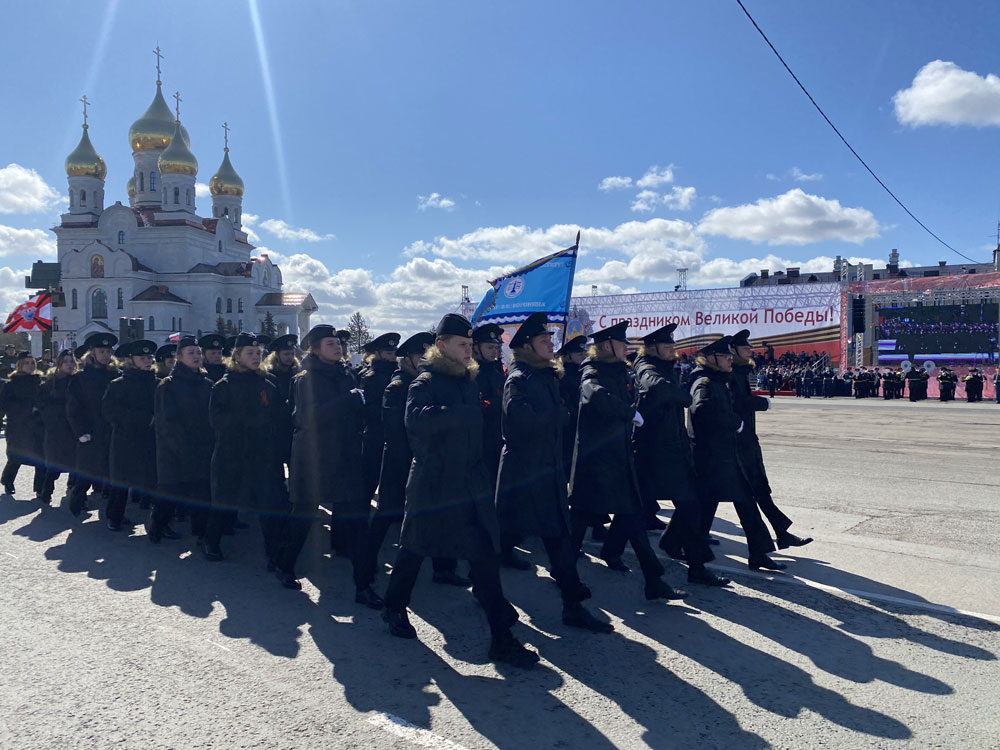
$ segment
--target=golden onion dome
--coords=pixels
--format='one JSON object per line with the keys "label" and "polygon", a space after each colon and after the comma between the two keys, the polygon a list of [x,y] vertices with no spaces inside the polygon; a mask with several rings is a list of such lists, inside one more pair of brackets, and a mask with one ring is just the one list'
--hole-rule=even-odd
{"label": "golden onion dome", "polygon": [[127,181],[127,192],[130,202],[134,200],[136,192],[136,183],[134,175]]}
{"label": "golden onion dome", "polygon": [[229,148],[225,148],[223,161],[216,173],[210,178],[209,187],[210,191],[213,196],[220,195],[229,195],[242,197],[244,193],[244,184],[241,178],[235,171],[231,164],[229,156]]}
{"label": "golden onion dome", "polygon": [[104,160],[98,155],[91,142],[88,135],[88,126],[84,123],[82,136],[79,143],[72,153],[65,159],[65,168],[68,177],[93,177],[104,180],[106,174],[106,166]]}
{"label": "golden onion dome", "polygon": [[177,120],[172,137],[168,146],[159,156],[158,165],[161,174],[179,174],[195,177],[198,171],[198,161],[189,149],[181,132],[182,127]]}
{"label": "golden onion dome", "polygon": [[[175,125],[175,116],[170,110],[162,95],[161,87],[158,82],[153,101],[144,114],[132,124],[129,130],[129,143],[134,152],[147,151],[162,151],[168,146],[173,136]],[[181,126],[180,132],[185,145],[190,146],[190,141],[187,131]]]}

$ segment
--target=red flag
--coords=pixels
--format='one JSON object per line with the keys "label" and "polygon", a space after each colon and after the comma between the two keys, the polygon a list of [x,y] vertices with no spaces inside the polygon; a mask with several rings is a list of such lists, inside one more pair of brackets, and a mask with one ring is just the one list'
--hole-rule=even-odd
{"label": "red flag", "polygon": [[51,296],[49,292],[41,292],[19,306],[8,316],[2,330],[7,333],[23,330],[28,331],[34,330],[45,331],[52,330],[52,313]]}

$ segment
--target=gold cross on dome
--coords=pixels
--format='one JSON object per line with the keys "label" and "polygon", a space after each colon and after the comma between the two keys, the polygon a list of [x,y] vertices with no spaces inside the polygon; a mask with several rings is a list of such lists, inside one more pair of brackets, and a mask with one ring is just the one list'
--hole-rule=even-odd
{"label": "gold cross on dome", "polygon": [[156,65],[157,71],[157,85],[161,84],[161,72],[160,61],[164,58],[159,47],[158,44],[154,51],[154,53],[157,59]]}
{"label": "gold cross on dome", "polygon": [[230,128],[228,125],[228,122],[224,122],[222,126],[224,130],[225,148],[228,152],[228,135]]}
{"label": "gold cross on dome", "polygon": [[83,104],[83,123],[84,127],[87,127],[87,108],[90,103],[85,93],[80,100]]}
{"label": "gold cross on dome", "polygon": [[179,105],[182,100],[178,90],[174,95],[175,100],[176,104],[175,105],[176,118],[179,123]]}

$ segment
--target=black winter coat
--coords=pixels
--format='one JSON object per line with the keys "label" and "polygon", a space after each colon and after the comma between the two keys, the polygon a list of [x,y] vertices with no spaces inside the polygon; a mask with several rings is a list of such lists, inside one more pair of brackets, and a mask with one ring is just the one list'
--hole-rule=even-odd
{"label": "black winter coat", "polygon": [[153,424],[155,394],[157,382],[154,372],[129,368],[119,377],[110,382],[102,400],[102,415],[111,427],[111,434],[109,458],[110,478],[114,485],[146,492],[152,492],[157,486],[156,467],[155,432]]}
{"label": "black winter coat", "polygon": [[749,365],[734,365],[730,387],[736,412],[743,421],[745,427],[737,436],[741,464],[756,495],[770,495],[771,491],[766,474],[762,452],[756,430],[755,412],[768,410],[768,401],[764,397],[753,394],[750,385],[749,378],[755,369]]}
{"label": "black winter coat", "polygon": [[567,498],[567,482],[564,470],[562,445],[568,414],[560,396],[559,381],[562,374],[562,363],[518,352],[508,370],[503,399],[503,447],[496,493],[497,515],[501,531],[525,536],[560,537],[569,534],[569,516]]}
{"label": "black winter coat", "polygon": [[42,463],[43,455],[43,426],[41,418],[35,408],[43,378],[39,374],[18,373],[11,376],[0,392],[0,417],[6,414],[6,450],[8,458],[23,463],[35,465]]}
{"label": "black winter coat", "polygon": [[594,514],[617,513],[640,513],[642,509],[635,470],[631,438],[634,413],[629,388],[629,373],[625,362],[588,359],[582,364],[581,393],[573,471],[570,482],[570,504],[575,511]]}
{"label": "black winter coat", "polygon": [[394,372],[382,398],[382,424],[385,440],[382,459],[376,515],[401,518],[404,509],[406,485],[412,461],[413,455],[406,432],[405,421],[406,400],[409,386],[417,375],[407,360],[403,358],[401,367]]}
{"label": "black winter coat", "polygon": [[70,376],[57,374],[41,383],[36,404],[41,416],[44,429],[43,446],[43,455],[45,464],[51,471],[64,472],[75,471],[77,442],[67,419],[66,397]]}
{"label": "black winter coat", "polygon": [[700,367],[693,370],[691,392],[693,400],[690,410],[694,460],[699,492],[704,501],[752,502],[748,478],[740,461],[737,432],[742,420],[734,407],[729,385],[731,374]]}
{"label": "black winter coat", "polygon": [[360,394],[354,391],[354,381],[343,363],[328,364],[309,353],[302,361],[302,370],[293,378],[292,393],[293,411],[292,415],[293,433],[289,474],[289,487],[292,503],[303,510],[325,504],[337,515],[367,517],[370,510],[370,498],[364,497],[361,469],[361,439],[363,423],[363,406]]}
{"label": "black winter coat", "polygon": [[227,369],[225,365],[221,363],[219,364],[207,364],[206,362],[203,366],[208,378],[213,384],[218,382],[227,373]]}
{"label": "black winter coat", "polygon": [[214,434],[210,421],[209,412],[212,383],[203,370],[195,371],[177,361],[169,376],[159,381],[155,392],[154,412],[157,475],[160,486],[167,485],[208,482],[210,477],[211,458],[214,446]]}
{"label": "black winter coat", "polygon": [[499,536],[493,487],[483,460],[483,410],[475,377],[476,365],[465,366],[443,357],[435,347],[430,347],[421,365],[421,372],[410,385],[406,405],[405,426],[414,457],[407,484],[405,510],[401,534],[401,546],[418,555],[481,560],[499,553]]}
{"label": "black winter coat", "polygon": [[563,364],[564,371],[563,376],[559,381],[559,388],[563,404],[569,414],[569,420],[564,431],[563,444],[564,469],[567,480],[571,476],[578,420],[580,393],[581,366],[564,359]]}
{"label": "black winter coat", "polygon": [[502,447],[502,410],[504,382],[506,377],[502,364],[498,361],[487,362],[477,360],[479,368],[476,379],[483,416],[483,433],[482,438],[484,459],[489,473],[491,485],[495,484],[499,468],[499,464]]}
{"label": "black winter coat", "polygon": [[362,446],[362,461],[365,490],[371,496],[378,485],[382,461],[384,442],[382,403],[384,394],[397,368],[397,363],[376,359],[371,361],[361,380],[361,387],[365,396],[364,411],[364,424]]}
{"label": "black winter coat", "polygon": [[662,360],[647,353],[637,357],[633,368],[636,388],[636,408],[644,420],[642,427],[636,428],[633,434],[636,468],[644,492],[650,493],[650,500],[678,499],[678,492],[693,493],[692,483],[693,463],[690,442],[685,422],[685,408],[691,406],[692,398],[688,390],[680,386],[673,361]]}
{"label": "black winter coat", "polygon": [[111,429],[102,412],[102,400],[108,385],[118,374],[117,370],[95,364],[89,364],[71,376],[66,399],[67,417],[75,438],[88,434],[92,437],[88,443],[77,443],[76,454],[76,472],[93,481],[101,482],[109,480],[109,460]]}
{"label": "black winter coat", "polygon": [[[210,417],[215,439],[211,462],[212,503],[233,508],[242,507],[257,510],[279,510],[284,499],[281,484],[284,478],[282,446],[286,441],[282,401],[274,385],[260,372],[231,370],[211,388]],[[257,502],[252,506],[248,501],[252,498]]]}
{"label": "black winter coat", "polygon": [[290,401],[291,397],[291,388],[294,375],[301,370],[298,364],[287,367],[274,363],[266,373],[266,377],[275,387],[279,402],[280,423],[277,435],[280,439],[277,449],[280,453],[281,461],[287,464],[290,460],[291,442],[292,437],[291,416],[292,406]]}

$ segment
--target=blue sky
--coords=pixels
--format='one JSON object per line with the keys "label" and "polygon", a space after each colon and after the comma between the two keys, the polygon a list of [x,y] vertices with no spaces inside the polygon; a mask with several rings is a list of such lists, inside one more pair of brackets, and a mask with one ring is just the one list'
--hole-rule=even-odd
{"label": "blue sky", "polygon": [[[223,120],[231,123],[231,160],[247,185],[244,208],[257,244],[282,264],[287,288],[310,289],[321,305],[321,316],[338,325],[359,308],[380,328],[414,330],[456,304],[462,282],[479,298],[489,277],[570,243],[582,228],[578,292],[672,289],[678,266],[689,266],[691,286],[726,286],[757,268],[796,265],[826,271],[835,255],[884,261],[892,247],[914,265],[956,259],[900,210],[828,129],[732,0],[697,2],[280,2],[210,2],[26,3],[8,7],[1,51],[6,115],[0,124],[0,279],[8,305],[31,261],[55,253],[51,227],[63,209],[64,159],[79,139],[81,94],[92,100],[90,138],[108,165],[107,199],[126,201],[125,184],[133,169],[126,131],[153,98],[155,75],[153,47],[162,47],[164,92],[182,94],[181,114],[206,183],[221,159]],[[912,211],[950,244],[979,261],[990,259],[1000,212],[995,163],[1000,122],[1000,58],[995,52],[1000,5],[990,2],[746,2],[746,6],[838,127]]]}

